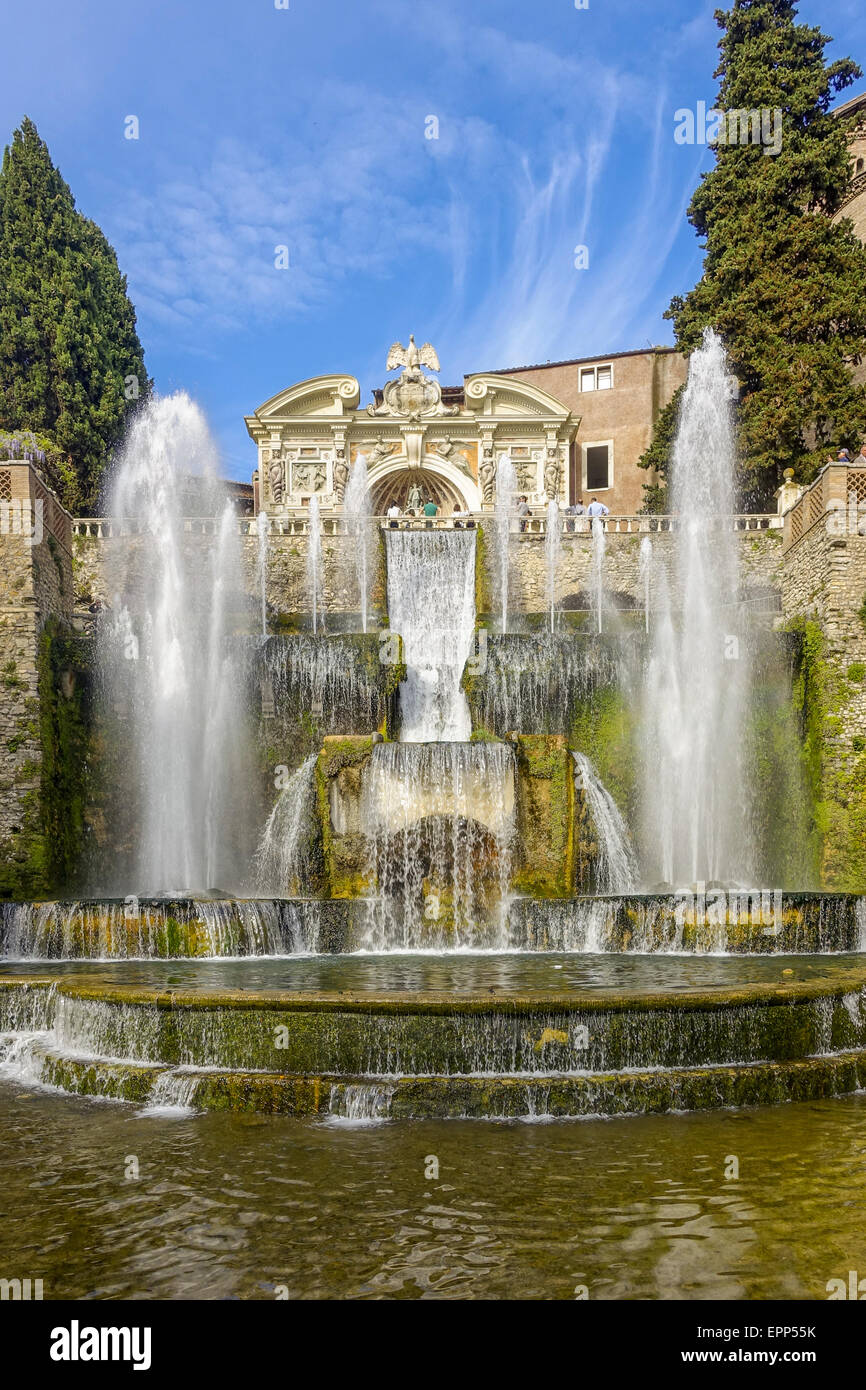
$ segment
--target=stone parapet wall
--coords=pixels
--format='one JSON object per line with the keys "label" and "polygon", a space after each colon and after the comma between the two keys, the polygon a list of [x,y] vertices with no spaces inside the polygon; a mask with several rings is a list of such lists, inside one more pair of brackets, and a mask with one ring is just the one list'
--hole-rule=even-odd
{"label": "stone parapet wall", "polygon": [[0,537],[0,809],[0,895],[15,891],[39,892],[46,884],[47,849],[44,841],[41,805],[43,766],[43,735],[41,702],[42,636],[47,624],[65,624],[72,616],[71,519],[28,464],[8,464],[0,468],[0,492],[7,507],[4,530]]}
{"label": "stone parapet wall", "polygon": [[[309,615],[311,608],[307,563],[308,535],[272,535],[269,539],[267,598],[272,618]],[[75,599],[80,606],[95,601],[112,604],[112,561],[120,549],[145,543],[140,537],[74,537]],[[510,605],[515,612],[540,613],[546,609],[547,559],[543,534],[513,534],[509,545]],[[361,606],[356,569],[357,540],[349,535],[323,536],[321,541],[324,615],[358,614]],[[738,531],[743,596],[769,601],[782,590],[781,530]],[[608,533],[605,538],[604,587],[622,607],[643,606],[643,583],[640,572],[641,534]],[[593,539],[590,533],[564,533],[556,599],[567,606],[579,606],[578,597],[587,595],[592,583]],[[667,530],[650,534],[657,575],[663,569],[676,604],[678,584],[673,562],[675,535]],[[386,596],[383,532],[374,543],[373,577],[371,586],[372,608],[378,619],[385,618]],[[493,519],[480,527],[485,558],[488,596],[493,603],[499,580]],[[259,543],[254,535],[242,537],[246,593],[250,599],[258,599],[257,557]]]}

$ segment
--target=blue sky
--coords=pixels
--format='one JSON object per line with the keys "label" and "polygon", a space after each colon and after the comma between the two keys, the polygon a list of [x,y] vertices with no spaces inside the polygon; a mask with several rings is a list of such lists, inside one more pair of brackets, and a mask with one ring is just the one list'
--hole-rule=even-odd
{"label": "blue sky", "polygon": [[[691,0],[590,0],[586,10],[567,0],[295,0],[284,10],[267,0],[32,0],[4,16],[5,77],[0,88],[0,135],[5,143],[24,114],[33,118],[82,210],[100,224],[115,247],[135,305],[148,368],[161,392],[185,388],[208,412],[227,476],[248,478],[255,460],[241,417],[277,391],[301,378],[342,370],[358,376],[365,396],[383,380],[386,351],[395,339],[431,340],[440,354],[443,384],[458,383],[463,373],[671,342],[662,314],[672,294],[689,289],[700,273],[700,250],[684,211],[709,153],[673,141],[675,109],[713,100],[717,37],[712,4]],[[866,61],[861,0],[804,1],[799,15],[835,36],[829,54]],[[125,117],[138,116],[139,140],[124,139]],[[275,247],[289,246],[289,269],[275,268]],[[588,269],[573,266],[577,245],[588,247]],[[429,116],[437,117],[439,139],[426,139]]]}

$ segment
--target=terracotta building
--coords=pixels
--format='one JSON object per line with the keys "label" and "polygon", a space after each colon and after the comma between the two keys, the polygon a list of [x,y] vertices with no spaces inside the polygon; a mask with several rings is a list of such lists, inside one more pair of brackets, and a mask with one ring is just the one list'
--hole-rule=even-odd
{"label": "terracotta building", "polygon": [[643,486],[655,478],[637,465],[651,441],[656,417],[688,375],[686,359],[672,347],[654,348],[508,369],[495,375],[510,376],[535,386],[563,403],[579,423],[569,447],[568,501],[596,496],[618,515],[633,515],[641,509],[644,499]]}

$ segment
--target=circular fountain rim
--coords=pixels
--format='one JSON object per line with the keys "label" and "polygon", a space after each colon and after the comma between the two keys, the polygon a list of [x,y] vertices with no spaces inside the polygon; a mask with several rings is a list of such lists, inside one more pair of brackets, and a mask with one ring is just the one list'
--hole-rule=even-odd
{"label": "circular fountain rim", "polygon": [[147,986],[102,981],[97,970],[93,976],[64,977],[44,972],[0,976],[0,994],[17,989],[53,989],[66,998],[170,1010],[279,1010],[290,1012],[417,1014],[491,1013],[534,1014],[540,1009],[564,1013],[606,1011],[716,1010],[755,1005],[786,1005],[842,996],[866,989],[866,963],[819,979],[704,986],[673,990],[586,989],[562,990],[535,989],[483,991],[295,991],[280,989],[206,988],[191,990],[178,986]]}

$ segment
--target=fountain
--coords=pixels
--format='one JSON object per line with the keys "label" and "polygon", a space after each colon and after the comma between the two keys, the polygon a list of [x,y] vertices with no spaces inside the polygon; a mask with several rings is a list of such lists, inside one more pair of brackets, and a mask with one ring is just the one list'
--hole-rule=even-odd
{"label": "fountain", "polygon": [[320,620],[320,609],[322,605],[322,595],[321,519],[319,499],[315,495],[310,498],[308,512],[307,541],[307,577],[310,600],[312,623],[312,631],[314,636],[318,633]]}
{"label": "fountain", "polygon": [[707,329],[701,349],[692,355],[673,455],[671,487],[676,522],[673,590],[665,578],[659,583],[655,622],[645,676],[643,719],[643,765],[648,822],[645,834],[648,871],[662,881],[680,886],[702,881],[749,882],[753,873],[748,830],[749,778],[743,763],[744,719],[749,686],[749,650],[736,605],[738,586],[737,536],[724,518],[734,514],[734,450],[732,420],[732,384],[721,339]]}
{"label": "fountain", "polygon": [[515,469],[508,453],[499,457],[496,476],[495,507],[496,537],[498,560],[501,615],[501,632],[505,635],[508,631],[509,589],[509,572],[511,533],[518,482]]}
{"label": "fountain", "polygon": [[581,752],[573,751],[576,787],[585,795],[597,842],[595,869],[596,893],[626,895],[635,892],[639,881],[639,869],[625,822],[613,798],[598,777],[589,759]]}
{"label": "fountain", "polygon": [[650,630],[650,609],[653,555],[652,542],[648,536],[644,536],[641,542],[639,560],[639,576],[643,587],[645,632],[648,634]]}
{"label": "fountain", "polygon": [[606,538],[603,520],[600,516],[593,516],[592,521],[592,600],[594,627],[598,635],[602,635],[603,625],[604,587],[604,563],[606,544]]}
{"label": "fountain", "polygon": [[308,855],[311,828],[314,818],[314,774],[317,755],[310,755],[288,779],[282,788],[264,829],[254,860],[256,891],[263,896],[273,894],[279,897],[298,895],[308,887],[310,874]]}
{"label": "fountain", "polygon": [[362,632],[367,633],[370,578],[373,566],[371,553],[373,541],[371,518],[371,507],[366,456],[359,452],[357,456],[346,488],[344,506],[350,533],[355,540],[354,557],[360,604]]}
{"label": "fountain", "polygon": [[555,633],[557,605],[557,583],[562,551],[562,525],[558,502],[552,498],[548,502],[545,543],[546,601],[549,618],[549,628],[551,635]]}
{"label": "fountain", "polygon": [[[132,768],[130,801],[141,800],[136,862],[111,880],[115,896],[65,885],[55,901],[0,903],[0,1073],[29,1082],[127,1101],[160,1112],[240,1108],[358,1123],[406,1117],[609,1115],[824,1097],[866,1085],[866,900],[853,893],[804,892],[757,876],[747,843],[751,797],[772,781],[771,742],[781,737],[773,708],[749,730],[751,658],[788,650],[773,632],[747,633],[738,616],[730,394],[721,344],[710,334],[692,361],[670,483],[678,520],[673,536],[607,538],[601,518],[567,549],[591,563],[592,625],[570,629],[557,595],[569,583],[558,503],[548,500],[542,599],[517,635],[515,560],[539,566],[526,590],[541,595],[541,538],[511,535],[517,476],[507,453],[499,462],[494,511],[473,528],[390,526],[384,533],[388,631],[368,634],[373,566],[365,457],[357,456],[346,494],[347,533],[329,519],[327,551],[318,497],[311,499],[302,561],[296,515],[285,537],[258,518],[256,591],[242,598],[238,522],[208,478],[213,454],[199,411],[183,396],[150,403],[138,416],[116,475],[113,518],[132,532],[117,539],[113,610],[100,635],[103,700],[93,750],[106,743],[112,768]],[[612,575],[633,563],[646,634],[606,618],[603,568],[609,543]],[[501,604],[501,632],[477,634],[476,592]],[[296,610],[286,614],[281,572],[295,554]],[[180,469],[197,471],[194,530]],[[93,813],[110,864],[113,846],[101,802]],[[72,654],[63,647],[57,689],[68,689]],[[762,776],[751,773],[747,751],[759,748]]]}
{"label": "fountain", "polygon": [[464,742],[470,739],[471,725],[468,702],[461,686],[464,667],[472,647],[475,618],[475,531],[387,531],[386,536],[388,572],[388,603],[391,626],[402,638],[407,677],[400,689],[401,741],[415,743],[434,741]]}
{"label": "fountain", "polygon": [[266,512],[260,511],[257,518],[257,534],[258,538],[257,559],[257,577],[260,591],[261,603],[261,618],[262,638],[267,639],[267,581],[268,559],[269,519]]}
{"label": "fountain", "polygon": [[[237,520],[214,476],[215,451],[202,414],[184,392],[150,401],[136,416],[111,482],[109,511],[128,538],[112,552],[113,618],[100,626],[100,664],[107,705],[128,709],[129,744],[141,808],[133,886],[141,893],[178,892],[239,883],[248,847],[244,839],[245,707],[241,665],[227,640],[232,629],[231,607],[243,590]],[[200,544],[192,544],[184,533],[185,487],[193,490],[196,510],[208,520]]]}

